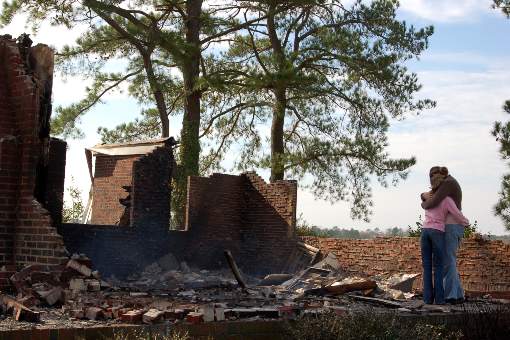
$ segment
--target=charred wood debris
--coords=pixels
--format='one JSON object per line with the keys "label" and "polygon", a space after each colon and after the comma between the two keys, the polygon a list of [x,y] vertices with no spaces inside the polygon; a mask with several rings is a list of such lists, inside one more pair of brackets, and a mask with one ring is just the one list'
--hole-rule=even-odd
{"label": "charred wood debris", "polygon": [[[56,318],[93,323],[151,324],[158,323],[198,323],[229,320],[291,319],[301,315],[323,313],[329,311],[341,315],[367,307],[404,313],[461,312],[460,308],[425,305],[413,289],[413,283],[421,274],[382,275],[375,277],[349,274],[332,253],[324,255],[317,248],[301,243],[301,247],[313,255],[312,264],[294,274],[277,273],[258,279],[242,273],[229,250],[225,250],[225,259],[230,269],[216,270],[198,270],[190,268],[185,262],[180,262],[170,253],[148,266],[140,273],[121,281],[113,277],[104,280],[98,271],[93,270],[92,262],[83,254],[72,256],[64,266],[29,265],[9,276],[14,290],[11,294],[3,293],[0,297],[1,312],[4,320],[34,323],[43,323],[47,320]],[[492,299],[493,303],[508,304],[510,300]],[[1,272],[9,272],[9,266],[2,266]]]}

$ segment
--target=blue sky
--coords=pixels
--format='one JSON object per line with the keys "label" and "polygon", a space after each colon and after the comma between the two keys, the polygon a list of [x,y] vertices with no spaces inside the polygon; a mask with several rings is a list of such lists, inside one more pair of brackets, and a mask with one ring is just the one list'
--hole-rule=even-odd
{"label": "blue sky", "polygon": [[[510,21],[491,8],[489,0],[402,0],[398,15],[414,26],[434,25],[435,33],[431,38],[429,48],[420,59],[409,63],[409,68],[418,74],[423,87],[419,95],[437,100],[437,108],[424,112],[419,116],[410,116],[405,121],[393,123],[389,133],[390,153],[395,157],[417,156],[417,164],[412,168],[409,178],[394,188],[383,189],[375,182],[373,186],[375,208],[371,223],[350,220],[348,203],[340,202],[333,205],[315,198],[307,192],[300,190],[298,198],[298,210],[310,223],[327,227],[336,226],[362,229],[370,227],[382,228],[412,225],[423,212],[419,205],[418,194],[428,188],[428,169],[433,165],[446,165],[462,185],[464,196],[463,211],[470,220],[477,220],[481,231],[496,234],[505,233],[502,223],[492,214],[492,207],[496,201],[501,177],[507,169],[504,162],[499,159],[497,143],[490,134],[493,121],[508,119],[501,109],[504,99],[510,99]],[[112,127],[119,123],[136,117],[139,111],[135,102],[122,93],[116,93],[108,96],[105,104],[98,106],[83,118],[81,126],[86,134],[86,139],[69,142],[66,184],[70,183],[71,174],[84,193],[88,192],[89,182],[83,148],[96,144],[99,140],[96,131],[98,126]],[[81,98],[88,80],[76,78],[63,79],[58,73],[55,78],[54,95],[54,106],[68,104]],[[34,41],[60,47],[67,42],[73,41],[83,30],[80,26],[70,31],[43,26],[37,35],[32,36]],[[8,33],[16,36],[24,31],[24,18],[20,17],[8,27],[0,30],[0,34]]]}

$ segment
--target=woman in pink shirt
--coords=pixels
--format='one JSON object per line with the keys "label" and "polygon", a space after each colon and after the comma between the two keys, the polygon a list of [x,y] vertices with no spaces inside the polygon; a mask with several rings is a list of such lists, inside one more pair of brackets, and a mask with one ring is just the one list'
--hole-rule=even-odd
{"label": "woman in pink shirt", "polygon": [[[446,218],[450,214],[450,219],[454,219],[458,224],[467,225],[470,223],[458,209],[452,198],[446,196],[437,207],[425,210],[425,219],[420,240],[423,271],[423,299],[425,303],[430,304],[434,303],[439,304],[444,304],[445,300],[443,282],[443,276],[445,249],[445,240],[444,235]],[[431,179],[432,187],[432,193],[436,190],[444,179],[446,177],[439,174]],[[434,276],[432,276],[432,266],[434,270]]]}

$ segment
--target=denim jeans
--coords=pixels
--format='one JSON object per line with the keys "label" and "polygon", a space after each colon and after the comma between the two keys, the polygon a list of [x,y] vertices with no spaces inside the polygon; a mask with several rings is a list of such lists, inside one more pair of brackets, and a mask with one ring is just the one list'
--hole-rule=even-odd
{"label": "denim jeans", "polygon": [[[425,303],[430,304],[434,303],[439,304],[444,304],[445,302],[443,283],[444,258],[445,250],[445,233],[435,229],[429,228],[423,228],[420,239],[423,271],[423,299]],[[434,269],[434,273],[432,273],[432,266]]]}
{"label": "denim jeans", "polygon": [[444,281],[445,299],[460,299],[464,298],[464,293],[457,268],[457,251],[460,245],[464,232],[464,226],[457,224],[447,224],[445,227],[445,248],[444,271]]}

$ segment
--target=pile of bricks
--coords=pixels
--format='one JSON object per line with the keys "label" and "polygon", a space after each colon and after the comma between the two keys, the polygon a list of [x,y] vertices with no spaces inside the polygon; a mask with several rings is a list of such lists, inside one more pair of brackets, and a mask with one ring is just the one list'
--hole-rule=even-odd
{"label": "pile of bricks", "polygon": [[33,307],[62,305],[68,300],[84,292],[98,292],[103,288],[110,287],[107,283],[101,280],[98,272],[90,270],[91,264],[89,259],[82,255],[75,255],[64,265],[42,265],[36,264],[25,266],[22,270],[15,272],[8,266],[4,266],[1,273],[4,277],[11,274],[9,280],[17,294],[15,298],[5,295],[2,296],[2,303],[4,312],[8,312],[12,311],[16,320],[38,321],[38,312],[32,310]]}

